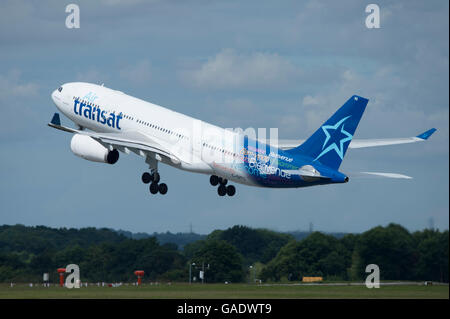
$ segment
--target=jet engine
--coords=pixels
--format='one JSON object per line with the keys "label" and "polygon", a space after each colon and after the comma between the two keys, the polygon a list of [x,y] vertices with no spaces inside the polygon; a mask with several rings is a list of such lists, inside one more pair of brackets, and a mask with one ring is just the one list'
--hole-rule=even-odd
{"label": "jet engine", "polygon": [[115,149],[111,151],[95,140],[87,135],[76,134],[72,137],[71,144],[71,149],[74,154],[84,159],[91,161],[105,163],[113,164],[117,162],[119,158],[119,152]]}

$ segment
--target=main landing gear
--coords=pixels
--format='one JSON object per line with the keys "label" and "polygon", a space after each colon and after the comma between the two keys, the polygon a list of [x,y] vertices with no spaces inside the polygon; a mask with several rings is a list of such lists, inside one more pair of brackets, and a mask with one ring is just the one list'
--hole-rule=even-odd
{"label": "main landing gear", "polygon": [[217,175],[212,175],[210,178],[210,185],[215,186],[219,185],[218,189],[217,190],[219,196],[226,196],[224,195],[232,196],[235,194],[236,190],[234,186],[232,185],[226,185],[228,181],[228,180],[221,177],[215,176]]}
{"label": "main landing gear", "polygon": [[149,189],[151,194],[157,194],[158,192],[163,195],[167,193],[168,189],[167,185],[164,183],[160,183],[159,185],[160,179],[160,174],[156,171],[152,172],[154,173],[144,172],[142,175],[142,182],[146,184],[150,184]]}

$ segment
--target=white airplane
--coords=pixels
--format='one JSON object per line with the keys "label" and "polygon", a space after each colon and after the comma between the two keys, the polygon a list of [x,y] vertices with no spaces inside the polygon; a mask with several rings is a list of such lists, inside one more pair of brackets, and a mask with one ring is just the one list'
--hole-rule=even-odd
{"label": "white airplane", "polygon": [[[54,128],[72,133],[71,148],[74,154],[90,161],[114,164],[119,160],[119,151],[128,154],[132,152],[145,158],[145,162],[149,165],[149,172],[143,172],[142,181],[149,185],[150,194],[166,194],[168,190],[166,183],[162,183],[157,165],[161,162],[183,170],[210,175],[210,185],[217,186],[219,196],[233,196],[236,190],[233,185],[228,184],[228,180],[247,185],[265,187],[288,188],[348,182],[349,178],[338,170],[348,148],[357,148],[420,142],[428,139],[437,129],[431,129],[415,137],[403,138],[357,140],[352,138],[368,102],[365,98],[354,95],[307,140],[285,141],[268,143],[237,132],[230,131],[151,103],[139,99],[103,86],[87,83],[75,82],[64,84],[54,91],[51,96],[57,108],[78,126],[77,130],[61,125],[59,114],[55,113],[49,125]],[[396,178],[411,178],[402,174],[369,172],[364,172],[369,175]]]}

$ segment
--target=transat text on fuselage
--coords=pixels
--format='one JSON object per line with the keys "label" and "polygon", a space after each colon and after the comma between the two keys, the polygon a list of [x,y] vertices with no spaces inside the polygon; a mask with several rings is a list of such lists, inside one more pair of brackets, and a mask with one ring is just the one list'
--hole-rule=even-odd
{"label": "transat text on fuselage", "polygon": [[86,103],[76,98],[74,101],[74,108],[73,110],[76,115],[82,116],[93,121],[96,121],[101,124],[120,130],[119,122],[123,117],[122,112],[117,115],[114,113],[109,113],[109,116],[107,111],[103,110],[97,105],[90,105],[93,103]]}

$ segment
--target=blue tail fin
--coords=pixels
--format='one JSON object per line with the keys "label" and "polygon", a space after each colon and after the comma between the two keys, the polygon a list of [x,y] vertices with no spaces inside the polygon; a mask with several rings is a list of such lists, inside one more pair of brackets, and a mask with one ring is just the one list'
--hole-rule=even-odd
{"label": "blue tail fin", "polygon": [[304,143],[297,147],[287,151],[293,155],[297,155],[307,156],[318,162],[331,168],[337,170],[341,164],[342,161],[367,104],[369,100],[362,97],[354,95],[309,138]]}

